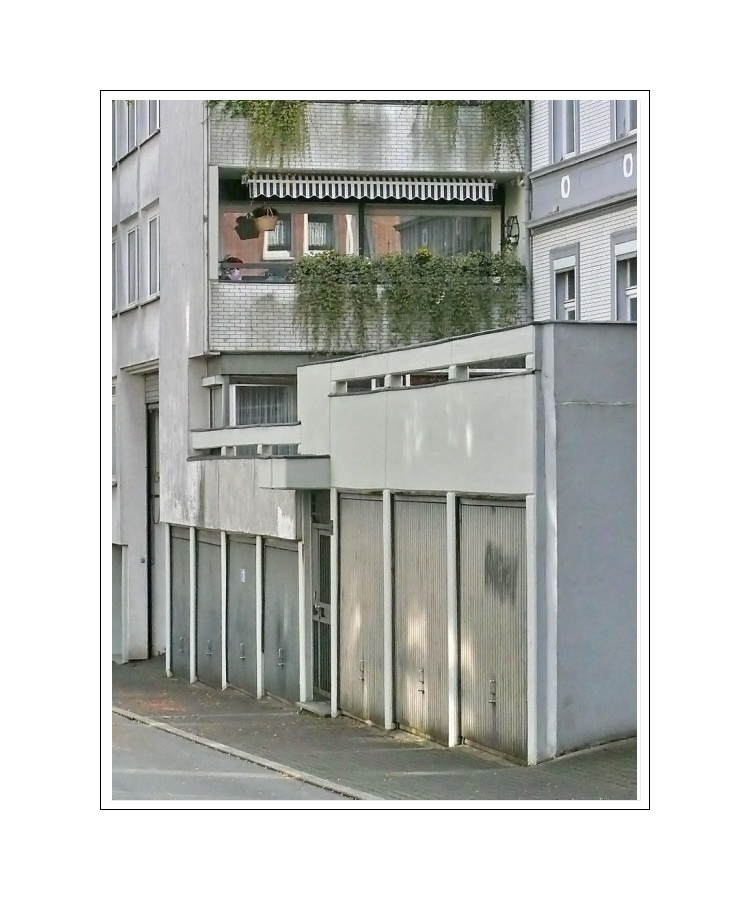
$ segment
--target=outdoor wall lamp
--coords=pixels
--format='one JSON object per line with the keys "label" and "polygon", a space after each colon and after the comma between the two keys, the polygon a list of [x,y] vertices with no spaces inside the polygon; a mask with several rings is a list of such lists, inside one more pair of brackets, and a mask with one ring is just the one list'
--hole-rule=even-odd
{"label": "outdoor wall lamp", "polygon": [[518,244],[520,235],[520,229],[517,215],[507,217],[504,228],[506,241],[509,246],[514,247]]}

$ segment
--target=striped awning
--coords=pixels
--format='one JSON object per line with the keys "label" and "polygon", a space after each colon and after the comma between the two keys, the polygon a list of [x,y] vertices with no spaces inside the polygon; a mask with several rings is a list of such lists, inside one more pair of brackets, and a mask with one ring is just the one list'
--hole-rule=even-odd
{"label": "striped awning", "polygon": [[310,175],[279,173],[256,173],[243,176],[243,184],[247,184],[252,199],[260,197],[357,200],[362,199],[378,200],[395,199],[404,200],[491,201],[495,184],[492,179],[465,177],[432,177],[333,175]]}

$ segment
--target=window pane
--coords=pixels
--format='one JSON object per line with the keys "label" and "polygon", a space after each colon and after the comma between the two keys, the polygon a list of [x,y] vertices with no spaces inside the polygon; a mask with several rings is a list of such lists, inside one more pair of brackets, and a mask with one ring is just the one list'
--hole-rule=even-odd
{"label": "window pane", "polygon": [[567,155],[575,152],[575,101],[565,101],[565,154]]}
{"label": "window pane", "polygon": [[117,243],[113,241],[112,246],[112,309],[114,312],[117,308]]}
{"label": "window pane", "polygon": [[637,322],[637,297],[630,297],[629,300],[629,317],[631,322]]}
{"label": "window pane", "polygon": [[238,385],[235,390],[236,409],[235,420],[238,425],[282,424],[296,421],[296,388],[292,385]]}
{"label": "window pane", "polygon": [[136,102],[134,101],[126,101],[127,121],[127,147],[128,151],[133,149],[136,144]]}
{"label": "window pane", "polygon": [[629,260],[628,283],[628,287],[632,287],[637,286],[637,257],[633,257],[633,258]]}
{"label": "window pane", "polygon": [[148,103],[148,133],[151,134],[157,130],[159,126],[159,101],[151,100]]}
{"label": "window pane", "polygon": [[637,130],[637,101],[630,101],[630,115],[629,130]]}
{"label": "window pane", "polygon": [[328,250],[335,249],[334,230],[334,219],[332,215],[310,214],[308,217],[308,250]]}
{"label": "window pane", "polygon": [[390,254],[412,254],[423,248],[438,256],[450,256],[468,253],[473,251],[492,252],[492,216],[469,216],[458,213],[444,214],[422,210],[417,214],[401,215],[382,213],[365,214],[365,254],[374,257]]}
{"label": "window pane", "polygon": [[149,221],[149,295],[154,295],[159,293],[160,286],[159,267],[159,219],[156,218]]}
{"label": "window pane", "polygon": [[268,240],[268,250],[282,250],[291,251],[291,216],[288,214],[280,214],[276,227],[269,235]]}
{"label": "window pane", "polygon": [[137,283],[138,275],[138,228],[128,233],[127,240],[128,291],[128,304],[136,303],[138,297]]}
{"label": "window pane", "polygon": [[576,295],[575,282],[575,272],[573,270],[566,272],[567,278],[567,300],[575,300]]}

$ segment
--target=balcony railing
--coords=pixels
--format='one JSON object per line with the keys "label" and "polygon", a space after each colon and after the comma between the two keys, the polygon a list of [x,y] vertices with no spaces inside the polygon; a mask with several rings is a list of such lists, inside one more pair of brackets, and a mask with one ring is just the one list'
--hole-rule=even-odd
{"label": "balcony railing", "polygon": [[[246,425],[209,429],[196,429],[191,432],[192,447],[195,452],[202,453],[213,450],[227,451],[231,448],[253,448],[255,455],[280,453],[285,456],[295,453],[301,438],[301,429],[300,422],[271,425]],[[245,455],[233,452],[225,455]],[[273,448],[286,448],[281,450]]]}

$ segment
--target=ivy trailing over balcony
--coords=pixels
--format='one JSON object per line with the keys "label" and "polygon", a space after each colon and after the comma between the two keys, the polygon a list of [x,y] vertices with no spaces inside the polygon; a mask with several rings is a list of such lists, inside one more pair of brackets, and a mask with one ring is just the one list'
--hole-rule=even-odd
{"label": "ivy trailing over balcony", "polygon": [[207,100],[208,109],[217,108],[224,114],[232,118],[243,118],[247,124],[248,150],[248,163],[254,161],[273,162],[277,159],[281,166],[292,156],[300,154],[307,148],[309,139],[308,118],[309,101],[299,100]]}
{"label": "ivy trailing over balcony", "polygon": [[481,118],[481,135],[480,154],[484,161],[498,161],[504,148],[519,165],[522,165],[520,141],[524,118],[524,100],[469,101],[463,100],[426,100],[428,132],[453,144],[458,134],[460,113],[464,107],[478,107]]}
{"label": "ivy trailing over balcony", "polygon": [[355,352],[387,346],[394,347],[466,334],[518,323],[520,292],[526,283],[526,270],[511,250],[493,254],[477,252],[451,257],[436,256],[425,248],[412,255],[389,255],[374,259],[329,251],[301,258],[292,269],[290,280],[297,284],[295,319],[307,331],[313,348],[326,353]]}
{"label": "ivy trailing over balcony", "polygon": [[[221,113],[232,118],[243,118],[247,124],[248,146],[248,166],[257,163],[271,164],[277,161],[281,166],[292,157],[305,151],[309,145],[309,108],[312,101],[300,100],[207,100],[208,109],[217,108]],[[431,140],[443,142],[447,146],[453,146],[458,135],[461,110],[468,107],[478,107],[481,119],[481,135],[479,152],[484,162],[497,162],[504,148],[520,165],[521,161],[520,142],[524,113],[524,100],[473,101],[469,100],[417,100],[404,102],[417,108],[416,116],[426,108],[426,133]]]}

